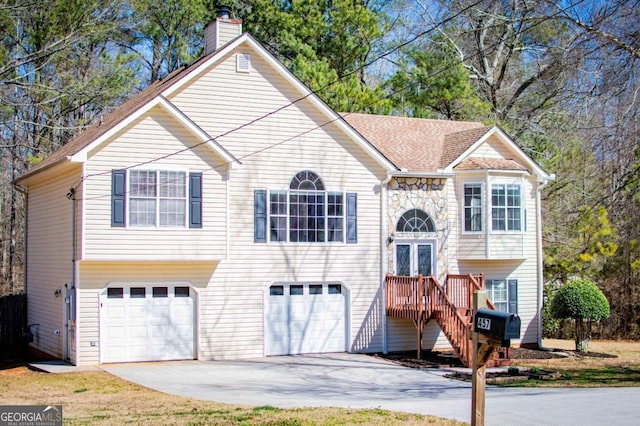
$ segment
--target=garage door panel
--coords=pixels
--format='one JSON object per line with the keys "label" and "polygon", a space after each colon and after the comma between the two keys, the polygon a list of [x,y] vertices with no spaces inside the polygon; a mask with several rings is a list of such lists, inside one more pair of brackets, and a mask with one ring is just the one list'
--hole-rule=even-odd
{"label": "garage door panel", "polygon": [[102,297],[101,328],[103,335],[101,339],[101,352],[102,362],[118,362],[193,359],[195,344],[195,302],[188,289],[182,286],[178,297],[174,297],[174,289],[170,287],[138,287],[124,290],[122,298],[114,298]]}
{"label": "garage door panel", "polygon": [[129,333],[129,337],[134,339],[147,338],[148,336],[148,329],[146,325],[131,325],[128,327]]}
{"label": "garage door panel", "polygon": [[[345,341],[346,330],[345,326],[346,304],[341,285],[306,285],[302,286],[297,284],[290,286],[273,286],[265,302],[265,351],[267,355],[278,355],[345,351],[346,346]],[[273,296],[273,287],[281,287],[282,296]]]}
{"label": "garage door panel", "polygon": [[193,311],[191,306],[176,306],[174,307],[173,307],[171,315],[175,318],[179,319],[183,319],[187,318],[190,319],[193,315]]}
{"label": "garage door panel", "polygon": [[125,308],[123,303],[119,302],[115,303],[111,301],[110,301],[109,305],[106,310],[111,317],[115,319],[120,318],[121,318],[123,322],[125,318]]}
{"label": "garage door panel", "polygon": [[123,340],[124,342],[125,336],[125,328],[122,326],[111,326],[107,328],[107,336],[109,339],[116,340]]}
{"label": "garage door panel", "polygon": [[148,313],[147,312],[147,307],[145,306],[131,306],[129,310],[129,319],[131,320],[142,321],[146,321]]}

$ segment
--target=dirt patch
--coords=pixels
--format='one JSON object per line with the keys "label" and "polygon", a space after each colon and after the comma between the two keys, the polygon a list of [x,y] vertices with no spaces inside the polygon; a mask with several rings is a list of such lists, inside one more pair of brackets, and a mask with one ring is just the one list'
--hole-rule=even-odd
{"label": "dirt patch", "polygon": [[544,349],[512,348],[511,355],[511,359],[516,360],[528,360],[526,359],[538,360],[564,358],[568,358],[572,357],[577,358],[616,358],[616,355],[598,352],[591,352],[581,353],[574,350],[554,349]]}
{"label": "dirt patch", "polygon": [[433,368],[463,367],[463,365],[453,352],[441,351],[423,351],[419,360],[417,357],[417,351],[399,351],[385,354],[381,353],[376,353],[372,355],[406,367],[422,369]]}
{"label": "dirt patch", "polygon": [[[420,369],[439,368],[464,367],[460,361],[452,351],[425,351],[422,352],[420,359],[417,358],[417,351],[401,351],[384,354],[380,353],[373,354],[373,356],[385,359],[397,364],[407,367]],[[511,348],[511,359],[515,361],[564,359],[575,358],[579,359],[584,358],[617,358],[616,355],[599,352],[593,352],[579,353],[574,350],[556,349],[545,349]]]}
{"label": "dirt patch", "polygon": [[[513,367],[509,367],[506,371],[488,372],[485,375],[487,384],[497,384],[506,383],[529,380],[532,379],[546,381],[553,380],[557,380],[561,377],[561,373],[554,371]],[[463,381],[472,381],[472,376],[471,372],[463,371],[448,373],[443,376]]]}
{"label": "dirt patch", "polygon": [[12,376],[21,375],[25,374],[28,370],[26,366],[27,364],[24,359],[14,358],[4,358],[0,357],[0,375],[5,376]]}

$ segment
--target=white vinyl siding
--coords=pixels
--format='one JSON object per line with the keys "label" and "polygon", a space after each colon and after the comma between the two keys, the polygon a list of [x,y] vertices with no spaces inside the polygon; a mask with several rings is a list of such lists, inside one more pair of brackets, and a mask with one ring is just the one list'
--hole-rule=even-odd
{"label": "white vinyl siding", "polygon": [[[85,170],[86,178],[83,184],[86,189],[84,204],[86,222],[82,258],[86,260],[208,260],[222,259],[226,256],[227,220],[226,200],[227,196],[227,164],[208,146],[203,144],[160,107],[155,107],[112,141],[90,155]],[[111,223],[111,170],[137,166],[150,161],[147,170],[177,170],[182,172],[193,171],[202,172],[203,209],[202,216],[203,225],[201,229],[178,227],[169,227],[159,230],[155,227],[142,227],[112,228]]]}
{"label": "white vinyl siding", "polygon": [[[242,167],[232,170],[229,215],[232,219],[229,228],[230,251],[228,260],[221,262],[210,285],[202,294],[202,335],[208,337],[202,351],[202,358],[244,358],[264,355],[263,293],[273,282],[296,281],[332,281],[344,283],[345,287],[351,289],[349,326],[347,339],[350,351],[382,351],[380,283],[380,195],[374,189],[384,177],[384,171],[334,124],[317,127],[330,119],[318,113],[308,100],[304,100],[219,139],[220,143],[238,158],[242,158]],[[341,188],[358,193],[358,244],[255,244],[253,232],[253,189],[264,188],[287,190],[292,176],[308,168],[322,177],[326,189]],[[291,103],[300,96],[257,55],[251,55],[252,73],[236,74],[235,55],[230,55],[214,69],[170,98],[171,102],[175,104],[209,134],[217,135],[235,128]]]}
{"label": "white vinyl siding", "polygon": [[469,157],[473,157],[489,159],[511,159],[520,157],[516,153],[516,152],[509,148],[506,144],[502,142],[498,136],[493,135],[489,138],[474,151],[468,155]]}
{"label": "white vinyl siding", "polygon": [[[27,256],[28,324],[39,324],[30,328],[34,335],[34,340],[31,345],[39,350],[59,358],[63,358],[65,325],[63,320],[65,305],[65,284],[72,285],[72,202],[66,196],[70,188],[76,184],[82,173],[81,165],[65,168],[63,172],[61,167],[55,167],[39,176],[37,181],[29,186],[27,223]],[[73,342],[71,342],[69,356],[74,360]],[[58,298],[54,294],[56,290],[60,290],[61,294]],[[82,199],[82,193],[77,191],[76,196]],[[81,217],[77,210],[78,219]]]}
{"label": "white vinyl siding", "polygon": [[449,273],[459,273],[463,274],[472,273],[483,272],[486,277],[501,277],[507,287],[509,280],[517,280],[517,313],[521,319],[521,334],[522,338],[519,343],[537,343],[537,314],[536,309],[538,294],[537,287],[537,263],[535,259],[527,259],[523,261],[514,260],[492,261],[461,261],[452,264],[452,269]]}
{"label": "white vinyl siding", "polygon": [[196,293],[196,305],[199,300],[197,293],[203,288],[207,286],[217,265],[215,262],[181,262],[177,261],[147,262],[130,262],[86,261],[80,263],[80,278],[82,287],[79,292],[78,301],[79,311],[78,348],[80,364],[87,365],[98,364],[100,360],[100,295],[106,286],[113,283],[128,283],[135,282],[148,285],[159,282],[177,285],[190,285]]}
{"label": "white vinyl siding", "polygon": [[[334,124],[326,124],[331,118],[319,113],[309,100],[302,100],[271,115],[267,114],[290,103],[301,96],[258,55],[241,47],[191,84],[170,96],[170,100],[209,134],[218,135],[261,117],[266,117],[218,139],[220,143],[243,163],[231,171],[229,202],[229,256],[217,267],[210,284],[201,294],[202,346],[202,358],[246,358],[264,355],[264,291],[274,282],[341,282],[349,291],[350,314],[347,337],[349,351],[382,351],[380,283],[380,193],[374,189],[384,179],[385,171]],[[358,244],[254,244],[253,189],[287,190],[292,176],[302,170],[312,170],[322,178],[326,189],[339,188],[358,193]],[[252,73],[236,73],[236,53],[251,53]]]}
{"label": "white vinyl siding", "polygon": [[[210,23],[205,32],[205,50],[204,54],[208,54],[214,51],[230,41],[241,35],[241,29],[242,25],[240,25],[236,22],[224,19],[216,19],[216,21]],[[216,30],[208,27],[216,25]]]}
{"label": "white vinyl siding", "polygon": [[[522,205],[522,231],[514,233],[500,233],[484,232],[476,234],[464,232],[463,197],[465,183],[486,182],[486,171],[460,173],[455,177],[456,185],[449,186],[448,199],[457,201],[449,204],[449,223],[458,226],[449,233],[450,260],[448,273],[455,274],[477,273],[482,272],[487,279],[498,278],[508,280],[518,279],[518,313],[522,322],[522,336],[520,343],[537,343],[538,328],[536,307],[538,302],[538,271],[536,233],[536,205],[535,194],[537,185],[533,176],[524,175],[520,177],[516,174],[506,172],[494,171],[490,174],[489,183],[517,184],[521,185]],[[495,138],[491,138],[469,156],[489,158],[514,158],[514,154]],[[483,203],[486,212],[487,204],[485,191],[485,199]]]}
{"label": "white vinyl siding", "polygon": [[[482,210],[484,232],[465,232],[465,190],[470,183],[474,184],[479,179],[471,174],[460,180],[455,192],[451,191],[448,195],[457,201],[455,210],[450,208],[450,220],[455,220],[459,227],[452,237],[457,251],[456,256],[461,259],[521,259],[531,256],[535,256],[535,251],[529,251],[531,241],[535,242],[535,198],[524,196],[528,194],[533,194],[534,183],[528,178],[495,172],[488,176],[489,188],[502,188],[504,195],[501,199],[503,203],[494,208],[492,194],[487,194],[483,197]],[[501,222],[505,229],[494,230],[496,220],[494,210],[501,210]],[[515,201],[513,188],[517,188],[518,197]],[[508,203],[508,194],[512,195]]]}
{"label": "white vinyl siding", "polygon": [[[81,277],[83,288],[80,293],[86,326],[81,329],[79,347],[83,357],[82,363],[97,363],[99,359],[98,316],[99,290],[112,281],[151,281],[155,279],[188,281],[199,288],[198,359],[228,359],[264,356],[264,291],[271,283],[280,281],[341,282],[350,292],[346,336],[348,351],[382,351],[380,283],[380,194],[374,189],[385,176],[385,170],[332,123],[299,138],[293,137],[327,119],[304,100],[278,114],[217,140],[231,153],[242,160],[241,166],[231,169],[205,145],[153,162],[155,169],[161,170],[178,164],[186,169],[203,172],[203,229],[194,233],[187,229],[155,231],[151,229],[110,228],[110,170],[160,157],[196,144],[197,140],[160,108],[154,108],[108,144],[92,153],[87,164],[87,175],[96,175],[84,181],[91,196],[85,197],[87,226]],[[345,188],[358,193],[358,245],[318,245],[300,244],[281,246],[255,245],[253,231],[253,189],[262,187],[283,188],[295,173],[307,168],[321,175],[327,188]],[[252,54],[252,67],[261,71],[238,75],[235,70],[235,56],[230,55],[218,68],[174,94],[170,101],[212,136],[261,116],[289,102],[292,96],[297,96],[283,80]],[[204,280],[199,284],[194,281],[194,273]]]}

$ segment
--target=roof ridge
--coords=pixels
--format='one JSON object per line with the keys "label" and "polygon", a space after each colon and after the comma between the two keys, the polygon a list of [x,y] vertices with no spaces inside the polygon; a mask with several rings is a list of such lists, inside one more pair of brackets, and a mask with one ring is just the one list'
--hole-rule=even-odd
{"label": "roof ridge", "polygon": [[[463,130],[459,130],[454,132],[448,133],[444,136],[448,137],[451,136],[457,136],[455,135],[471,132],[476,132],[482,129],[487,131],[494,127],[495,126],[489,126],[485,125],[480,122],[477,123],[482,124],[481,126],[469,129]],[[465,122],[468,123],[476,123],[474,122]]]}
{"label": "roof ridge", "polygon": [[[482,122],[476,121],[459,120],[439,119],[431,118],[413,117],[396,115],[388,114],[373,114],[369,113],[349,112],[339,112],[338,114],[344,118],[350,115],[354,115],[367,116],[381,118],[387,118],[413,120],[426,122],[443,123],[450,123],[473,124],[477,124],[483,127],[488,127],[490,126],[485,126]],[[468,130],[462,130],[465,131],[470,131]]]}

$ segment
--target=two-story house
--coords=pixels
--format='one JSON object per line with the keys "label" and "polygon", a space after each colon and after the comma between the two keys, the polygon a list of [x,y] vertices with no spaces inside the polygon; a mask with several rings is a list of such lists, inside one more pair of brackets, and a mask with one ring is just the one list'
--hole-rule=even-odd
{"label": "two-story house", "polygon": [[247,358],[268,355],[329,352],[373,352],[415,349],[415,324],[420,326],[422,344],[426,349],[450,345],[437,321],[415,321],[389,314],[392,276],[427,276],[453,299],[451,277],[477,277],[473,281],[485,286],[496,309],[517,311],[523,322],[521,345],[539,342],[542,280],[540,190],[550,177],[501,130],[475,123],[336,113],[241,28],[241,21],[221,16],[208,27],[204,56],[153,84],[41,162],[15,182],[27,193],[26,289],[32,349],[79,365],[131,361]]}

